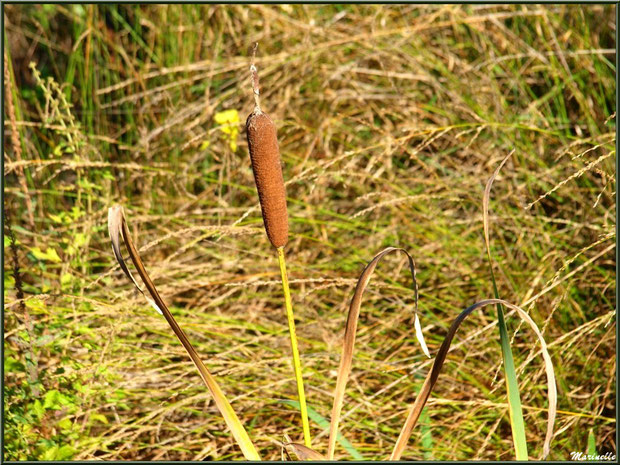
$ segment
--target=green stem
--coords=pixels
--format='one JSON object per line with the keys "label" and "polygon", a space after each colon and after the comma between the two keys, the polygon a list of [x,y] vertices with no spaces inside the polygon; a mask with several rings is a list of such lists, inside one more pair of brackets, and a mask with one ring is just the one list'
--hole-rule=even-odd
{"label": "green stem", "polygon": [[301,369],[301,365],[295,328],[294,316],[292,307],[291,298],[285,262],[284,249],[282,246],[277,249],[283,289],[287,314],[293,359],[295,375],[297,385],[299,402],[302,418],[302,422],[304,438],[304,442],[307,447],[311,447],[311,442],[308,417],[308,413],[306,403]]}

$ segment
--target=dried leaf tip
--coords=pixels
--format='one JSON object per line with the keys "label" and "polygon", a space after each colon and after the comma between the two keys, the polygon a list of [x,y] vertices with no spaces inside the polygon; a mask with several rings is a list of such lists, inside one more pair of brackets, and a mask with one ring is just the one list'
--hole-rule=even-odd
{"label": "dried leaf tip", "polygon": [[302,444],[292,442],[290,437],[286,433],[284,436],[284,441],[280,443],[284,448],[288,454],[289,451],[293,452],[297,457],[299,461],[325,461],[326,457],[321,454],[313,449]]}

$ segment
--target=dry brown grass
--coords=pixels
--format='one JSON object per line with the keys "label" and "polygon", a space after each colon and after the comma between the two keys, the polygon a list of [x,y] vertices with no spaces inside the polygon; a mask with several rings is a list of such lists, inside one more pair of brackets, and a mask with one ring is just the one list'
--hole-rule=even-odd
{"label": "dry brown grass", "polygon": [[[598,452],[615,451],[615,202],[614,12],[611,6],[538,5],[524,6],[444,5],[365,6],[253,5],[45,6],[7,5],[5,27],[23,117],[15,123],[25,140],[21,163],[10,149],[5,154],[5,196],[13,215],[28,310],[33,320],[42,392],[57,389],[70,397],[76,408],[50,410],[25,434],[18,417],[7,417],[7,458],[40,458],[46,440],[76,445],[73,459],[168,460],[239,459],[240,454],[194,368],[162,318],[151,309],[115,267],[106,232],[107,208],[116,202],[125,205],[139,250],[160,293],[221,385],[265,458],[280,460],[280,450],[273,442],[287,434],[300,443],[299,414],[276,400],[296,397],[277,264],[263,230],[245,140],[240,133],[236,153],[213,115],[234,108],[243,118],[255,105],[248,84],[248,46],[258,40],[262,99],[276,125],[287,184],[290,237],[287,253],[308,404],[329,418],[346,312],[356,279],[367,261],[385,246],[405,247],[416,260],[420,290],[420,318],[431,353],[435,353],[452,319],[466,306],[493,295],[484,253],[481,205],[484,183],[509,151],[516,150],[495,184],[491,203],[492,245],[501,297],[524,308],[542,329],[555,364],[559,394],[558,419],[550,459],[565,460],[571,451],[585,451],[588,428],[594,427]],[[383,458],[389,453],[431,362],[419,352],[413,331],[413,298],[401,258],[394,257],[379,266],[362,305],[354,359],[340,429],[367,459]],[[494,313],[474,313],[460,329],[428,406],[433,450],[422,449],[417,428],[405,459],[511,459],[513,455]],[[540,457],[546,423],[545,375],[534,336],[520,328],[513,338],[531,457]],[[10,271],[5,268],[5,356],[23,362],[24,327]],[[14,364],[5,369],[5,412],[28,411],[32,403],[24,372]],[[55,93],[47,103],[28,66],[29,62],[63,86],[69,109]],[[30,231],[19,169],[24,169],[37,223]],[[315,449],[325,453],[328,435],[311,424]],[[55,249],[62,262],[35,258],[34,241],[41,250]],[[514,332],[519,324],[509,316],[509,327]],[[339,446],[335,458],[348,458]],[[72,428],[57,425],[67,417]]]}

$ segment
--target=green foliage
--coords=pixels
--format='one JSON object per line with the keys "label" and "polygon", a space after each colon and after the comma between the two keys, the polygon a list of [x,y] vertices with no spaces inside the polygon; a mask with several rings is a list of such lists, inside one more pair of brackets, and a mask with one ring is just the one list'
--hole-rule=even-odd
{"label": "green foliage", "polygon": [[[49,390],[41,394],[40,398],[33,397],[33,385],[28,383],[12,387],[5,387],[5,457],[9,460],[70,460],[78,450],[80,439],[84,434],[76,416],[82,405],[82,401],[72,389],[70,381],[65,377],[56,377],[64,392],[54,389]],[[20,373],[26,374],[25,366],[8,357],[11,362],[5,361],[5,372],[10,376]]]}

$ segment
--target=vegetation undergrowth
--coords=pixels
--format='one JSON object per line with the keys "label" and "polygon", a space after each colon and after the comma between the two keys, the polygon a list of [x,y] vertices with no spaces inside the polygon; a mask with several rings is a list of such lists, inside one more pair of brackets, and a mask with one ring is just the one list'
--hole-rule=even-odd
{"label": "vegetation undergrowth", "polygon": [[[6,57],[5,101],[4,278],[5,459],[203,460],[243,458],[186,354],[164,320],[122,276],[112,257],[105,223],[110,205],[125,205],[131,235],[159,293],[218,382],[263,459],[281,459],[275,440],[302,442],[299,411],[292,403],[296,390],[277,259],[265,237],[240,116],[251,112],[247,72],[249,43],[259,41],[263,98],[278,129],[290,223],[287,263],[313,443],[323,453],[330,431],[316,419],[330,419],[346,314],[361,269],[374,254],[390,246],[407,250],[416,259],[420,322],[430,354],[437,354],[454,318],[467,306],[493,295],[480,206],[486,180],[513,149],[492,190],[490,253],[498,297],[523,309],[539,326],[555,368],[559,401],[549,459],[564,460],[574,451],[615,452],[615,190],[614,7],[599,5],[399,5],[4,5]],[[400,272],[408,257],[395,253],[386,255],[365,292],[339,431],[362,457],[372,459],[388,455],[433,363],[421,351],[415,334],[411,280]],[[473,311],[461,325],[403,459],[511,459],[515,457],[492,299],[485,311]],[[516,322],[517,311],[505,306],[506,327],[519,384],[528,457],[541,458],[547,426],[547,378],[536,336]],[[351,451],[337,441],[335,459],[351,459]]]}

